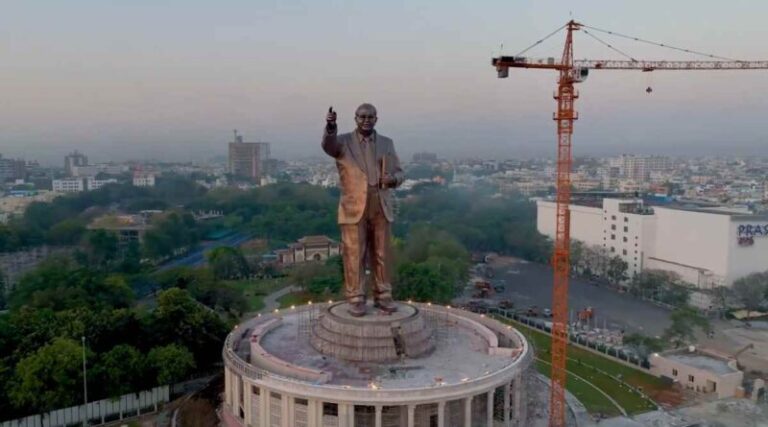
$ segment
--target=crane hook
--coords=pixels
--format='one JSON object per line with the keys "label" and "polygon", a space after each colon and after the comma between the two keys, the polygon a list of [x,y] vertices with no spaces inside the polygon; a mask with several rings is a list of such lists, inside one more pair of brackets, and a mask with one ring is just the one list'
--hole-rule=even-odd
{"label": "crane hook", "polygon": [[646,93],[650,95],[653,91],[652,87],[650,86],[649,85],[646,89]]}

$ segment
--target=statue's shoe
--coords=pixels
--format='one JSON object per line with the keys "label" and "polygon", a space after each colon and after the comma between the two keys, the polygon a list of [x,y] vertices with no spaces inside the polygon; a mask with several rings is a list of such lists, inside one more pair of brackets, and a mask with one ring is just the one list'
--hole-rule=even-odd
{"label": "statue's shoe", "polygon": [[357,302],[355,303],[349,303],[350,307],[348,310],[349,314],[354,317],[361,317],[365,315],[366,313],[366,304],[363,302]]}
{"label": "statue's shoe", "polygon": [[397,307],[392,300],[379,300],[374,303],[374,307],[387,314],[391,314],[397,311]]}

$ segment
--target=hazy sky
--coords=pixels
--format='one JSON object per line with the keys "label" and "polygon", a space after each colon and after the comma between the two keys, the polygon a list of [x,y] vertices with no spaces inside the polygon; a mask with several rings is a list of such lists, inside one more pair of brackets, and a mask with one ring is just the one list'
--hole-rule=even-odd
{"label": "hazy sky", "polygon": [[[379,131],[394,138],[402,157],[419,150],[432,150],[448,157],[469,155],[506,157],[554,154],[553,92],[556,76],[551,72],[518,70],[505,80],[497,79],[489,61],[503,42],[505,54],[514,54],[569,20],[571,11],[576,19],[593,26],[740,59],[768,59],[768,2],[760,0],[603,0],[502,0],[497,1],[417,0],[346,1],[330,0],[252,0],[234,1],[92,0],[0,0],[0,154],[59,163],[65,153],[76,148],[96,159],[204,159],[224,154],[233,129],[238,129],[250,140],[268,140],[276,157],[320,155],[319,136],[329,104],[338,110],[342,129],[351,128],[354,107],[365,100],[379,107]],[[767,154],[768,70],[704,72],[594,72],[580,88],[575,154],[633,152]],[[605,37],[638,59],[691,59],[685,55]],[[581,33],[575,40],[576,58],[613,58],[617,55]],[[533,56],[558,56],[564,39],[561,35],[529,53]],[[649,84],[655,88],[651,96],[644,92]]]}

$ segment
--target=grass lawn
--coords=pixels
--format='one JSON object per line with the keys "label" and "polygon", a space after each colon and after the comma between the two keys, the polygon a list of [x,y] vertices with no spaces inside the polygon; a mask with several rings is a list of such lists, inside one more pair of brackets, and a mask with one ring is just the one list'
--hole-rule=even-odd
{"label": "grass lawn", "polygon": [[[596,371],[592,367],[597,367],[611,375],[621,375],[625,382],[635,387],[640,387],[652,398],[657,394],[670,393],[671,387],[658,378],[607,358],[569,344],[568,353],[568,371],[580,376],[592,383],[614,399],[630,414],[636,414],[656,409],[655,404],[642,397],[610,376]],[[515,327],[531,341],[536,349],[538,357],[548,361],[550,356],[551,340],[549,335],[516,322],[514,322]],[[571,377],[569,377],[568,390],[577,395],[570,389]],[[588,410],[592,411],[587,402],[583,402]],[[503,321],[507,319],[499,318]]]}
{"label": "grass lawn", "polygon": [[287,294],[282,297],[278,298],[279,308],[287,308],[293,305],[297,305],[296,306],[305,304],[310,301],[319,302],[325,302],[329,299],[336,301],[340,300],[341,296],[339,295],[332,295],[329,297],[325,297],[325,299],[321,299],[306,292],[300,291],[302,292],[295,292]]}
{"label": "grass lawn", "polygon": [[288,285],[290,280],[286,277],[279,277],[268,279],[258,279],[252,280],[248,279],[226,282],[230,285],[241,291],[248,304],[247,312],[254,312],[264,308],[263,297]]}
{"label": "grass lawn", "polygon": [[[601,413],[609,417],[621,415],[620,411],[613,403],[600,393],[595,390],[592,386],[569,374],[567,380],[566,388],[571,393],[584,405],[588,412],[593,413]],[[549,377],[550,373],[550,364],[536,359],[536,367],[539,372]]]}
{"label": "grass lawn", "polygon": [[[311,295],[305,292],[295,292],[284,295],[277,300],[280,308],[287,308],[293,305],[302,305],[313,299]],[[317,301],[317,298],[314,299]]]}

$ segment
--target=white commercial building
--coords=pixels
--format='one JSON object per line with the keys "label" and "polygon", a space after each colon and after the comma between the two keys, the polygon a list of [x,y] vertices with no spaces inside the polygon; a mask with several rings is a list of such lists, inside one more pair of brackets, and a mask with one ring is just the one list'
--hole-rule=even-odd
{"label": "white commercial building", "polygon": [[65,179],[58,179],[52,181],[52,191],[60,193],[65,193],[80,192],[85,191],[85,184],[82,178],[67,178]]}
{"label": "white commercial building", "polygon": [[[648,206],[639,199],[613,199],[607,198],[590,206],[572,204],[570,208],[571,238],[581,241],[588,245],[602,246],[611,255],[617,255],[627,262],[630,276],[646,269],[667,270],[679,274],[682,279],[699,288],[707,289],[722,285],[729,286],[737,279],[751,273],[768,270],[768,215],[754,215],[740,211],[710,208],[706,209]],[[537,201],[537,227],[539,232],[553,238],[555,227],[555,203],[550,201]]]}
{"label": "white commercial building", "polygon": [[155,187],[155,175],[151,174],[135,173],[133,177],[133,186],[140,187]]}
{"label": "white commercial building", "polygon": [[99,180],[92,177],[86,178],[69,178],[53,180],[52,183],[52,191],[59,193],[69,193],[96,190],[108,184],[117,183],[117,179],[109,179]]}
{"label": "white commercial building", "polygon": [[87,187],[88,191],[96,190],[106,185],[119,182],[117,180],[112,178],[108,179],[99,180],[94,178],[89,177],[87,180]]}

